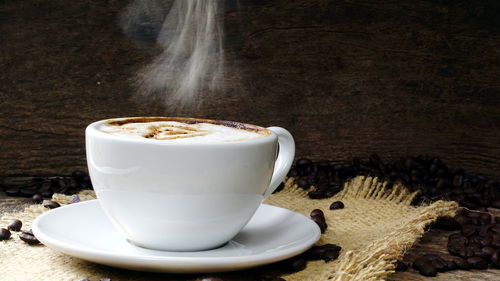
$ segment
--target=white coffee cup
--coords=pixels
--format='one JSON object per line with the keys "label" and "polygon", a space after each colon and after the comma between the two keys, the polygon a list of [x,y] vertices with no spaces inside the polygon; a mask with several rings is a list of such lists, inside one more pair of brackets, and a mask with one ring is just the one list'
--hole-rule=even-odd
{"label": "white coffee cup", "polygon": [[[235,122],[226,122],[235,126],[258,128],[265,134],[258,138],[238,141],[209,143],[198,142],[190,143],[175,142],[141,138],[133,138],[110,134],[99,130],[101,126],[112,119],[95,122],[89,125],[86,130],[87,161],[91,179],[101,206],[112,222],[132,244],[147,248],[171,251],[196,251],[216,248],[231,240],[247,223],[260,205],[281,183],[291,167],[295,152],[295,146],[293,138],[287,130],[279,127],[264,128]],[[200,119],[186,119],[197,122],[215,122],[219,124],[227,124],[222,121],[215,121]],[[176,118],[182,120],[187,118]]]}

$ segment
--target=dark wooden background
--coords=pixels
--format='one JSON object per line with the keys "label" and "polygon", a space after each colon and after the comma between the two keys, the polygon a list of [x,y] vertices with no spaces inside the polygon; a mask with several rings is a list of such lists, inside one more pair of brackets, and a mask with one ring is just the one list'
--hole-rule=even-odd
{"label": "dark wooden background", "polygon": [[174,104],[140,103],[132,97],[131,82],[137,69],[159,52],[158,47],[148,41],[148,34],[155,33],[154,24],[149,23],[137,28],[146,34],[133,40],[124,35],[118,25],[117,15],[129,0],[0,0],[0,175],[46,175],[67,174],[76,169],[85,169],[84,128],[89,122],[110,117],[152,115],[178,115],[243,121],[264,126],[278,125],[289,129],[297,140],[297,155],[320,160],[344,161],[356,156],[365,157],[374,151],[386,159],[393,159],[403,155],[424,153],[441,157],[454,168],[462,167],[472,172],[500,178],[500,0],[485,0],[372,1],[368,0],[255,0],[225,1],[225,43],[228,61],[233,68],[228,74],[224,93],[205,95],[198,108],[180,108]]}

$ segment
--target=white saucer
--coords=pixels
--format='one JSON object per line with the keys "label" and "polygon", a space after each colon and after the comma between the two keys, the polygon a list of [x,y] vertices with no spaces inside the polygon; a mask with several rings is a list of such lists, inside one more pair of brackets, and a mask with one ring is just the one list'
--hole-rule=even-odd
{"label": "white saucer", "polygon": [[238,235],[224,246],[213,250],[194,252],[171,252],[152,250],[138,247],[128,243],[122,235],[111,225],[100,206],[98,200],[93,200],[69,205],[48,211],[36,219],[32,228],[35,235],[42,243],[51,248],[69,255],[101,264],[135,270],[158,272],[183,273],[199,273],[229,271],[248,268],[282,260],[304,252],[314,244],[320,237],[320,229],[313,221],[302,215],[283,208],[263,204],[250,221]]}

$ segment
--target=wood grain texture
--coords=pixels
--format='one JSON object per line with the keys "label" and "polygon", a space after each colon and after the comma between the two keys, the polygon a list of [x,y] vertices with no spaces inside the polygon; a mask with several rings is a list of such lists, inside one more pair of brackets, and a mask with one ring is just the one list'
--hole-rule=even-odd
{"label": "wood grain texture", "polygon": [[129,2],[124,0],[92,1],[33,0],[25,1],[11,0],[0,2],[0,109],[0,175],[67,174],[76,169],[85,169],[84,128],[90,122],[105,118],[125,116],[177,115],[243,121],[264,126],[276,125],[288,128],[296,138],[298,156],[342,161],[376,152],[386,159],[397,158],[402,155],[423,153],[439,156],[452,167],[461,167],[471,172],[500,177],[500,31],[500,2],[492,0],[422,1],[380,1],[354,0],[348,1],[270,0],[226,1],[225,18],[225,44],[229,69],[222,92],[205,94],[197,107],[180,107],[172,101],[165,106],[152,102],[140,102],[133,97],[131,83],[137,70],[160,51],[156,45],[127,38],[117,26],[117,14]]}

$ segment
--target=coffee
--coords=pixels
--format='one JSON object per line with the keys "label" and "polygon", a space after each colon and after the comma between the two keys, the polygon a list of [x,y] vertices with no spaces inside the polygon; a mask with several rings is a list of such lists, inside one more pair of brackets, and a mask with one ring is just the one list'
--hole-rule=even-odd
{"label": "coffee", "polygon": [[198,142],[203,143],[230,142],[249,140],[258,138],[270,135],[270,131],[266,129],[257,126],[240,123],[225,121],[217,121],[201,119],[183,118],[155,117],[140,117],[138,118],[129,118],[112,120],[102,124],[99,129],[100,131],[114,135],[136,138],[142,138],[158,140],[165,140],[194,143]]}

